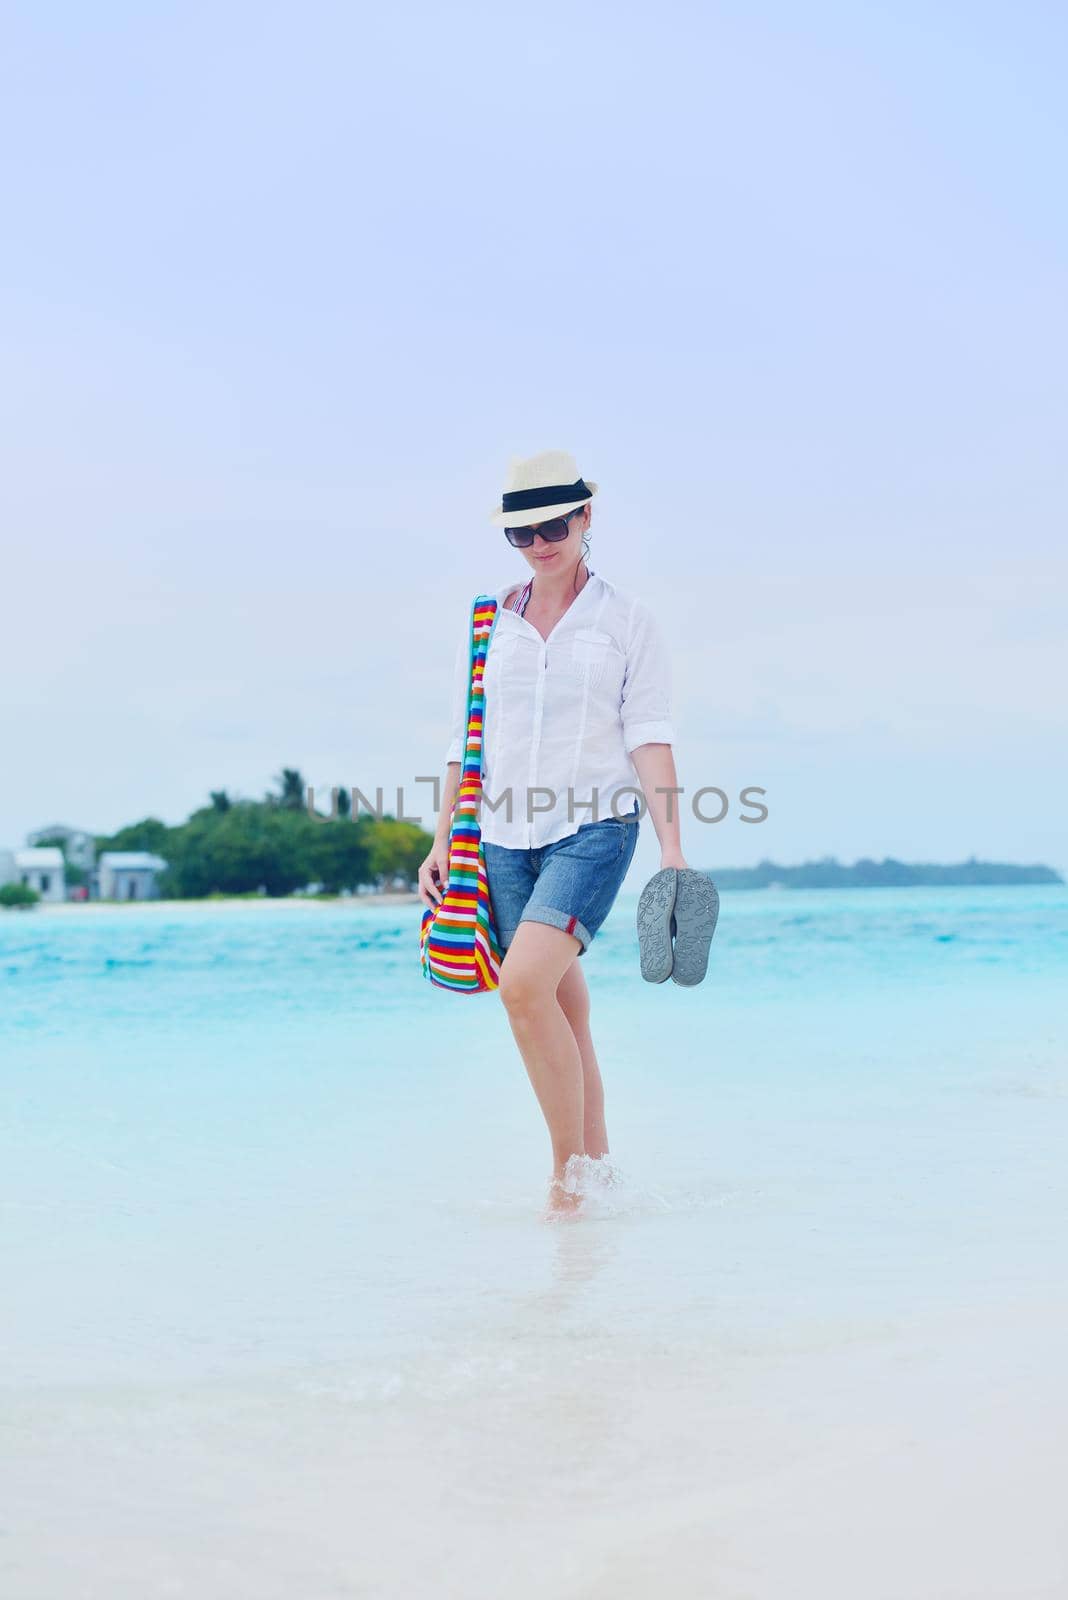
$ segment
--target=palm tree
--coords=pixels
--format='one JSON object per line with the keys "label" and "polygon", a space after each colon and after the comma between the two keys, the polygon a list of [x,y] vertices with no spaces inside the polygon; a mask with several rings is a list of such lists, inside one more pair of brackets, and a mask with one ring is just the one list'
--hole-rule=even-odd
{"label": "palm tree", "polygon": [[302,775],[298,769],[283,769],[278,780],[280,792],[276,800],[282,809],[295,810],[303,810],[305,805],[306,786]]}

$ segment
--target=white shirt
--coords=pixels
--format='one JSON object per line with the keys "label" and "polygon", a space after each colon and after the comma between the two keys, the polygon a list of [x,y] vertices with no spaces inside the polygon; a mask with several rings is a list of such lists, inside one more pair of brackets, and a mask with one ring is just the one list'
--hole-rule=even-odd
{"label": "white shirt", "polygon": [[[664,639],[650,609],[594,572],[545,640],[529,620],[502,606],[516,580],[492,591],[500,606],[484,672],[483,795],[480,817],[483,840],[513,848],[537,848],[572,834],[585,822],[635,812],[640,784],[629,753],[644,743],[673,743],[675,737],[670,715],[670,660]],[[445,762],[463,762],[470,655],[470,619],[455,656],[451,718],[452,734]],[[597,792],[596,812],[587,804]],[[511,820],[508,815],[507,792],[511,790]]]}

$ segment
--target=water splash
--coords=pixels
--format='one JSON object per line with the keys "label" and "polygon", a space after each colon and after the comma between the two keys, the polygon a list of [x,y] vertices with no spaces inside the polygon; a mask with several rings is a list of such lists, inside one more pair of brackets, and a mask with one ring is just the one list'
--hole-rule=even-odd
{"label": "water splash", "polygon": [[598,1158],[576,1154],[569,1158],[560,1182],[565,1192],[582,1201],[576,1212],[564,1212],[561,1216],[579,1216],[598,1219],[645,1214],[659,1214],[672,1210],[670,1202],[658,1191],[641,1185],[631,1178],[607,1155]]}

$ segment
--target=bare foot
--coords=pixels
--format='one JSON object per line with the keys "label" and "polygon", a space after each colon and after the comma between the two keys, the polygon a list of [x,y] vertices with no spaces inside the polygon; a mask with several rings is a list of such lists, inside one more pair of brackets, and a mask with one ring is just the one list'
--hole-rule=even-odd
{"label": "bare foot", "polygon": [[562,1179],[553,1178],[550,1182],[545,1212],[545,1217],[552,1220],[573,1215],[578,1212],[582,1204],[582,1196],[566,1188]]}

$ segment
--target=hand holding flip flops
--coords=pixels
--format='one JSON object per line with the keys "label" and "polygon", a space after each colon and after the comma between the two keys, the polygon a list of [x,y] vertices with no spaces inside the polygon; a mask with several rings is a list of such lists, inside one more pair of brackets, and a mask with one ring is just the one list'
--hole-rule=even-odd
{"label": "hand holding flip flops", "polygon": [[642,977],[649,982],[662,983],[670,976],[679,986],[697,986],[706,976],[709,949],[718,918],[719,896],[713,882],[705,873],[689,868],[665,868],[656,873],[641,893],[637,910],[637,922]]}

